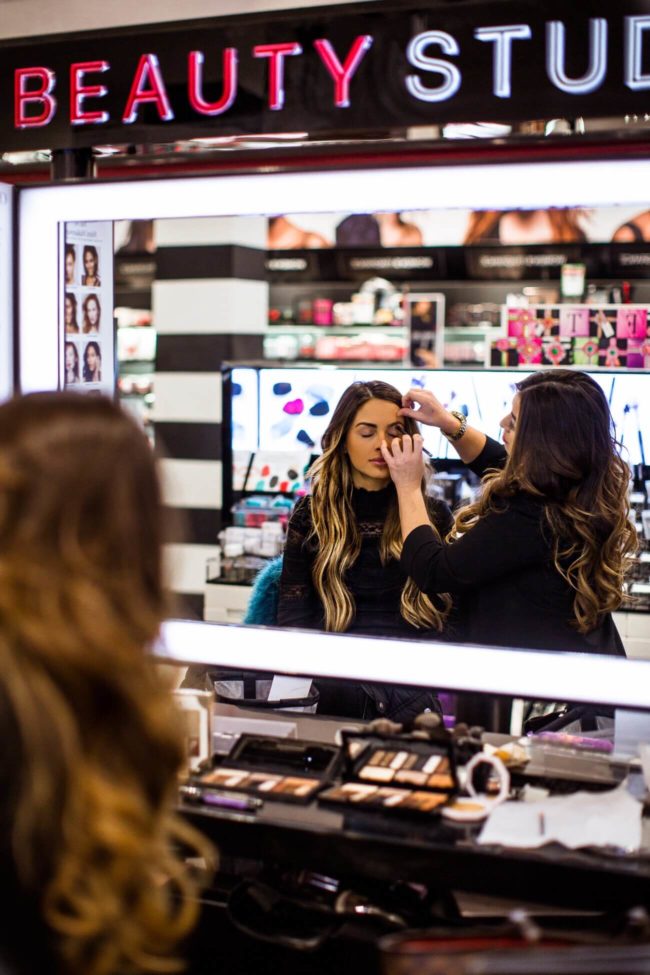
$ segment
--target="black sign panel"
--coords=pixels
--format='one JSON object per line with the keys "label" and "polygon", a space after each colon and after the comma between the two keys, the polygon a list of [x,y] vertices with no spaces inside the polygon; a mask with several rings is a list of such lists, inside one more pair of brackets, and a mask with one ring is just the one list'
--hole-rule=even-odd
{"label": "black sign panel", "polygon": [[560,280],[562,266],[568,263],[583,263],[589,280],[613,278],[646,279],[650,276],[650,248],[648,244],[577,243],[516,246],[492,245],[373,249],[372,248],[268,251],[266,262],[266,276],[270,284],[301,284],[337,281],[359,283],[377,275],[395,282],[426,282],[430,285],[446,280],[491,281]]}
{"label": "black sign panel", "polygon": [[539,118],[616,115],[647,112],[650,95],[650,0],[587,0],[583,3],[530,0],[461,0],[422,4],[385,2],[210,20],[0,44],[0,143],[4,150],[133,142],[172,141],[184,138],[282,132],[380,132],[396,127],[468,121],[513,121]]}

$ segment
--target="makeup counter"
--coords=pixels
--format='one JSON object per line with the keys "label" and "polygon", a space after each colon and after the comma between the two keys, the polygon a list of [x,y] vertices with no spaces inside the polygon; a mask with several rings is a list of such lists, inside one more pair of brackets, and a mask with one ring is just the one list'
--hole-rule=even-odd
{"label": "makeup counter", "polygon": [[[219,846],[223,860],[216,893],[208,895],[228,938],[245,939],[245,951],[288,951],[288,969],[299,971],[305,947],[317,972],[342,948],[335,934],[345,921],[358,927],[348,936],[364,958],[367,972],[379,971],[379,938],[414,928],[425,930],[429,938],[468,937],[487,924],[492,938],[508,928],[513,910],[522,909],[541,924],[564,926],[564,937],[624,944],[630,917],[642,917],[650,898],[650,817],[645,813],[648,794],[648,745],[650,726],[646,691],[648,662],[442,644],[428,657],[411,641],[381,641],[335,635],[170,621],[156,654],[165,661],[255,672],[271,651],[284,680],[323,676],[371,680],[397,680],[414,685],[429,686],[435,672],[440,687],[475,694],[559,696],[560,687],[575,703],[614,708],[615,719],[605,735],[540,734],[523,740],[461,727],[444,730],[424,714],[408,733],[394,727],[333,719],[291,710],[265,711],[215,702],[209,703],[211,736],[203,757],[195,749],[191,777],[181,789],[180,807],[184,815]],[[190,691],[180,691],[184,707],[191,709]],[[205,699],[194,703],[205,714]]]}

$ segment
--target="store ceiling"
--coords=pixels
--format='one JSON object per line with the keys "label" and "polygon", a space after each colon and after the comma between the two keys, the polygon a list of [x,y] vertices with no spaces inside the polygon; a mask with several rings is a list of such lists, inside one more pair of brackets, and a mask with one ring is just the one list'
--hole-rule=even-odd
{"label": "store ceiling", "polygon": [[[360,165],[377,156],[398,158],[407,153],[410,159],[421,150],[435,160],[437,154],[446,161],[455,156],[465,159],[480,149],[481,154],[561,153],[583,150],[592,154],[600,150],[639,151],[650,150],[650,114],[610,118],[533,120],[512,126],[483,122],[418,127],[394,131],[337,134],[327,140],[310,138],[308,133],[302,132],[192,139],[180,142],[145,145],[126,144],[97,146],[91,151],[97,178],[112,178],[162,175],[270,166],[309,167],[327,159],[333,164],[352,165],[355,158]],[[0,156],[0,179],[20,184],[51,180],[54,168],[51,151],[6,152]]]}

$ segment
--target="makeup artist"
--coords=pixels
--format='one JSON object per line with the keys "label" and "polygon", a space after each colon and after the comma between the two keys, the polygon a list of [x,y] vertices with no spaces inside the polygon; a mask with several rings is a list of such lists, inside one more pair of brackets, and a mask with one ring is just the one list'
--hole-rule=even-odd
{"label": "makeup artist", "polygon": [[[278,625],[379,636],[440,638],[451,601],[437,593],[431,599],[409,579],[400,564],[402,542],[396,493],[380,445],[406,434],[416,434],[417,424],[408,416],[401,416],[402,395],[395,387],[381,381],[355,382],[343,392],[322,439],[322,453],[311,468],[312,494],[298,501],[289,523],[280,582]],[[375,685],[332,686],[320,681],[321,703],[318,711],[350,717],[372,718],[384,715],[400,722],[438,704],[432,692],[407,690],[384,701]],[[438,541],[452,527],[453,519],[446,503],[424,496],[424,468],[412,482],[412,493],[418,495],[430,535]]]}
{"label": "makeup artist", "polygon": [[412,390],[404,397],[402,415],[439,428],[455,447],[462,460],[484,480],[479,499],[456,513],[453,540],[445,543],[430,526],[419,488],[424,469],[421,436],[405,436],[381,447],[397,491],[403,540],[401,566],[422,592],[432,597],[441,591],[459,595],[462,636],[467,642],[512,647],[625,655],[611,613],[621,605],[626,564],[636,547],[636,533],[628,518],[628,467],[617,451],[607,399],[598,385],[583,372],[556,369],[532,374],[517,385],[510,413],[501,421],[503,445],[467,425],[465,416],[448,412],[430,391]]}

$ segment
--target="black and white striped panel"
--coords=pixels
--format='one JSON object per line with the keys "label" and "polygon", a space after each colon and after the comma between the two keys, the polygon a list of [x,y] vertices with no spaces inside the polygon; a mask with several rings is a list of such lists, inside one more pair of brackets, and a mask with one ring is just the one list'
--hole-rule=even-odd
{"label": "black and white striped panel", "polygon": [[165,454],[161,466],[166,505],[175,510],[175,535],[166,550],[167,566],[172,590],[180,595],[185,614],[202,618],[206,560],[215,553],[217,535],[222,526],[222,441],[221,366],[224,361],[261,359],[268,318],[268,286],[265,281],[266,218],[205,218],[201,219],[160,221],[156,222],[157,270],[153,290],[153,316],[157,334],[154,419],[157,443]]}

